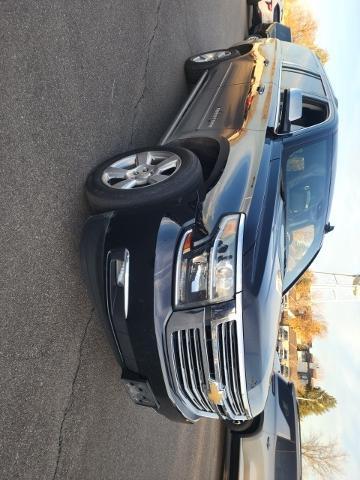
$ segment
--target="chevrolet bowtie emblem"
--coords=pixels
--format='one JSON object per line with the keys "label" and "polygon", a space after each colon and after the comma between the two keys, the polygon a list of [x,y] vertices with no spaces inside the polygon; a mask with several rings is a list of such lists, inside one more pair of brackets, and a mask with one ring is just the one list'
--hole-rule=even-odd
{"label": "chevrolet bowtie emblem", "polygon": [[210,388],[210,392],[208,394],[208,399],[213,403],[217,405],[221,405],[223,401],[223,396],[224,392],[220,389],[218,383],[210,380],[209,384]]}

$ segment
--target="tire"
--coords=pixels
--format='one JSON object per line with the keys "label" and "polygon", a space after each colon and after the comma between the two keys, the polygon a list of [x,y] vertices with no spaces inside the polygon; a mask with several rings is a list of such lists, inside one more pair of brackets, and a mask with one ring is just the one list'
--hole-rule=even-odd
{"label": "tire", "polygon": [[261,414],[256,417],[250,420],[245,421],[240,423],[236,423],[229,421],[225,421],[226,426],[231,432],[235,432],[241,434],[245,436],[256,434],[262,426],[263,422],[263,414]]}
{"label": "tire", "polygon": [[[215,50],[201,53],[193,56],[187,59],[185,63],[185,72],[187,81],[190,85],[197,83],[205,71],[210,69],[222,62],[238,56],[238,51],[234,49],[224,49],[220,50]],[[197,58],[209,56],[210,59],[212,55],[216,56],[217,55],[223,52],[227,52],[223,57],[212,60],[211,59],[204,61],[196,61]]]}
{"label": "tire", "polygon": [[249,420],[241,423],[235,423],[230,421],[226,421],[226,426],[230,431],[240,433],[245,433],[250,430],[253,424],[253,420]]}
{"label": "tire", "polygon": [[[87,198],[91,209],[96,212],[103,212],[113,210],[119,211],[124,213],[134,209],[149,209],[169,202],[180,204],[203,186],[203,176],[200,162],[194,153],[184,148],[169,146],[167,147],[155,147],[139,149],[122,154],[107,160],[93,170],[87,178],[85,188]],[[173,158],[176,166],[165,171],[158,172],[160,161]],[[145,167],[153,171],[134,176],[135,170]],[[114,172],[117,167],[121,172],[121,181],[108,173]],[[149,183],[125,187],[125,182],[129,185],[140,181]],[[120,169],[119,165],[130,164],[134,162],[134,167],[126,167]],[[149,179],[151,175],[153,181],[157,178],[164,177],[151,185]],[[119,164],[115,168],[109,169],[115,163]],[[127,172],[124,178],[123,171]],[[140,154],[147,155],[144,163],[145,156]],[[140,163],[139,158],[143,159]]]}

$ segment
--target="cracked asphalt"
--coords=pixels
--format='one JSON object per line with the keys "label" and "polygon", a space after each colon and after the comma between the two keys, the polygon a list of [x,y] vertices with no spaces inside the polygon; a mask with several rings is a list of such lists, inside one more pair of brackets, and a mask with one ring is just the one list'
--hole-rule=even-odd
{"label": "cracked asphalt", "polygon": [[150,410],[133,405],[119,381],[120,372],[83,285],[79,265],[79,237],[88,210],[83,195],[83,185],[87,174],[97,163],[121,151],[156,143],[186,97],[187,90],[183,70],[183,62],[190,54],[230,45],[243,38],[246,32],[246,0],[72,0],[49,1],[45,0],[1,0],[0,5],[1,70],[0,87],[0,124],[1,154],[0,169],[1,239],[0,272],[0,479],[56,479],[93,480],[138,479],[218,479],[221,466],[223,433],[218,422],[201,421],[195,425],[176,425]]}

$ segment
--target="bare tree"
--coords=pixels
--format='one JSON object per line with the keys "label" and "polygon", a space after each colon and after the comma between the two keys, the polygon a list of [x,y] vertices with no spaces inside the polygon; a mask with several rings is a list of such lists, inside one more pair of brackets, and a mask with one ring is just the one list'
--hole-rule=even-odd
{"label": "bare tree", "polygon": [[337,441],[333,439],[326,441],[323,440],[320,435],[312,433],[302,443],[302,457],[306,466],[310,468],[314,472],[322,479],[326,479],[333,478],[333,474],[341,474],[343,470],[347,457],[347,454],[342,450]]}

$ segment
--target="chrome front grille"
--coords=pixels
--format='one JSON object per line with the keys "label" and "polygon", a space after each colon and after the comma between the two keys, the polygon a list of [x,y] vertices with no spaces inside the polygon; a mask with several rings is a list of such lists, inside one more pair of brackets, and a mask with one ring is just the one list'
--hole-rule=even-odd
{"label": "chrome front grille", "polygon": [[194,329],[174,331],[171,339],[176,380],[182,397],[187,399],[195,408],[201,411],[212,412],[213,409],[207,397],[207,384],[203,364],[200,337],[200,329],[196,328]]}
{"label": "chrome front grille", "polygon": [[[244,377],[243,352],[239,347],[239,336],[242,343],[242,326],[233,316],[220,319],[214,319],[206,329],[204,320],[197,321],[195,326],[193,322],[180,321],[181,325],[172,325],[168,338],[168,347],[170,360],[170,368],[173,379],[174,389],[181,401],[198,416],[219,416],[233,420],[244,420],[250,417],[248,405],[244,403],[244,390],[246,390],[246,382]],[[212,391],[215,385],[215,398]]]}

